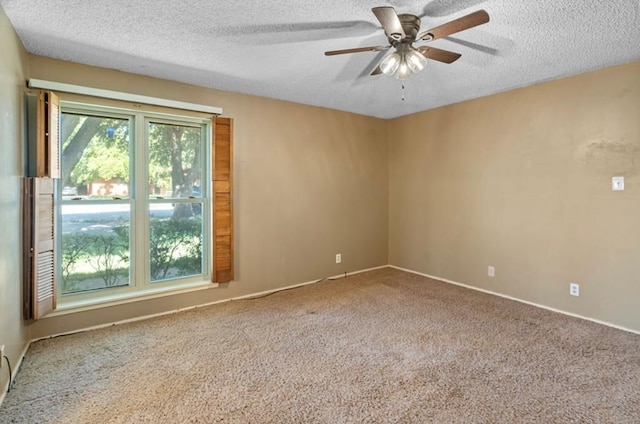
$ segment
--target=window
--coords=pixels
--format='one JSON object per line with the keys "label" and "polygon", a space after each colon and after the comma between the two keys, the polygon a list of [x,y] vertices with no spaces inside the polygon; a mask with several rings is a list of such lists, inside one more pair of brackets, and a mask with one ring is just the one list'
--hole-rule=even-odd
{"label": "window", "polygon": [[[168,112],[145,111],[140,104],[130,107],[113,106],[113,101],[105,100],[105,106],[67,101],[60,105],[56,92],[42,90],[27,95],[28,137],[28,165],[23,188],[23,303],[25,320],[38,320],[62,304],[66,307],[79,306],[199,286],[209,279],[215,283],[231,282],[234,278],[233,186],[233,119],[173,109]],[[98,90],[100,94],[113,93],[115,97],[127,101],[146,101],[160,105],[219,113],[219,108],[102,90]],[[29,84],[61,86],[71,93],[88,94],[97,90],[72,85],[30,80]]]}
{"label": "window", "polygon": [[58,304],[69,302],[165,290],[211,279],[211,186],[211,120],[201,117],[185,115],[171,115],[62,102],[60,124],[61,166],[57,202],[59,221],[57,234],[58,264]]}

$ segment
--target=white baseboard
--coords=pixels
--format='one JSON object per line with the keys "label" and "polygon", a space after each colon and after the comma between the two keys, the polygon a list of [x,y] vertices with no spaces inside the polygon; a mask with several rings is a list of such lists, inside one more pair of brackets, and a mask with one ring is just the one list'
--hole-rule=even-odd
{"label": "white baseboard", "polygon": [[[277,292],[287,290],[321,282],[327,280],[333,280],[346,277],[346,276],[359,274],[362,273],[379,269],[387,268],[389,265],[384,265],[382,266],[365,269],[360,270],[352,272],[347,272],[329,277],[297,284],[280,288],[265,291],[224,300],[210,303],[211,304],[219,303],[232,300],[236,300],[249,299],[257,297],[265,296]],[[207,307],[209,305],[202,305]]]}
{"label": "white baseboard", "polygon": [[30,343],[51,338],[83,332],[103,328],[134,322],[177,313],[194,309],[237,300],[247,299],[264,296],[277,292],[305,286],[327,280],[332,280],[347,276],[389,267],[386,265],[382,266],[364,269],[351,272],[346,272],[329,277],[325,277],[319,279],[264,291],[245,295],[237,297],[233,297],[173,310],[152,314],[137,317],[98,325],[55,334],[31,340]]}
{"label": "white baseboard", "polygon": [[580,315],[540,304],[517,298],[497,292],[492,291],[454,281],[407,269],[392,265],[389,265],[389,267],[425,277],[435,280],[458,286],[508,299],[550,311],[600,324],[620,330],[635,334],[640,335],[640,331],[635,330],[597,319]]}

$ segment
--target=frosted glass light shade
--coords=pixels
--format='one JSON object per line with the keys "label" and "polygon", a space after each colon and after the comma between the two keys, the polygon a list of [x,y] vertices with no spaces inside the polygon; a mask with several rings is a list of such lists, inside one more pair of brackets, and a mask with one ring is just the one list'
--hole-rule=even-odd
{"label": "frosted glass light shade", "polygon": [[427,62],[427,60],[421,53],[414,49],[410,49],[405,55],[405,57],[407,64],[413,73],[417,73],[424,69]]}
{"label": "frosted glass light shade", "polygon": [[380,70],[385,74],[390,76],[394,74],[399,67],[400,66],[401,58],[399,54],[395,52],[393,52],[383,59],[380,65]]}
{"label": "frosted glass light shade", "polygon": [[400,80],[404,80],[408,78],[412,73],[412,71],[406,61],[402,61],[399,66],[396,74],[396,78]]}

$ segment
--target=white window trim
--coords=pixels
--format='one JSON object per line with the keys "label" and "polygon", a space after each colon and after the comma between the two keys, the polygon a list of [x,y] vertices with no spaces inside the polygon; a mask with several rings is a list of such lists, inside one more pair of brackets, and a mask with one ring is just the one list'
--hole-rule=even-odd
{"label": "white window trim", "polygon": [[[198,290],[219,287],[210,281],[213,267],[211,249],[211,208],[203,208],[203,271],[204,275],[184,278],[179,282],[175,279],[151,283],[145,280],[142,284],[133,282],[128,286],[114,287],[104,291],[94,291],[63,295],[60,283],[56,290],[57,306],[55,311],[47,315],[52,317],[70,313],[178,294]],[[134,119],[133,134],[143,134],[146,138],[146,127],[149,121],[185,124],[202,125],[206,128],[204,144],[206,153],[204,157],[207,174],[203,180],[205,184],[209,181],[212,170],[211,156],[212,134],[211,116],[207,117],[190,115],[188,111],[171,113],[159,112],[141,108],[103,106],[97,101],[82,102],[73,100],[69,101],[61,99],[61,112],[103,114],[110,116]],[[134,162],[139,169],[141,165],[137,162],[145,162],[147,143],[136,142],[134,137]],[[131,203],[133,207],[131,211],[131,236],[134,241],[133,249],[139,249],[135,240],[146,236],[143,229],[137,229],[134,225],[135,203]],[[211,187],[206,184],[203,188],[203,201],[210,199]],[[137,273],[129,275],[132,280],[149,276],[139,268]],[[62,239],[56,229],[56,249],[61,253]],[[144,192],[136,195],[146,197],[146,204],[155,203],[148,197],[148,193]],[[144,176],[138,175],[132,178],[131,184],[137,188],[137,180]],[[62,273],[58,260],[56,272],[60,282]],[[61,213],[56,227],[60,228]],[[137,124],[145,129],[135,128]],[[58,196],[56,202],[61,201]],[[57,204],[57,208],[62,206]]]}
{"label": "white window trim", "polygon": [[188,110],[220,115],[223,113],[223,109],[219,107],[172,100],[129,93],[63,83],[49,81],[31,78],[28,82],[29,88],[49,90],[56,92],[61,92],[91,96],[114,100],[119,100],[129,102],[146,104],[156,106],[162,106],[177,109]]}

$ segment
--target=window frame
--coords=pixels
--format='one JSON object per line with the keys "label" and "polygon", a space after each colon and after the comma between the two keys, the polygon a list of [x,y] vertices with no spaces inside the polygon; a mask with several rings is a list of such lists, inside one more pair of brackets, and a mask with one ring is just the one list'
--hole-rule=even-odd
{"label": "window frame", "polygon": [[[99,305],[119,300],[144,298],[162,293],[172,293],[194,288],[211,287],[213,265],[212,214],[212,189],[211,184],[213,168],[211,157],[213,142],[213,116],[205,113],[169,109],[150,106],[123,104],[109,100],[96,101],[71,99],[61,96],[60,113],[73,113],[103,117],[130,119],[130,185],[128,198],[120,200],[108,200],[109,204],[129,204],[130,216],[130,280],[127,286],[76,293],[62,294],[62,284],[57,285],[55,296],[57,300],[57,310],[62,311],[83,306]],[[201,165],[203,170],[201,181],[201,197],[196,201],[202,204],[202,273],[195,276],[169,279],[150,283],[149,251],[147,247],[149,240],[149,206],[156,203],[166,203],[166,199],[157,201],[150,198],[147,182],[148,166],[148,131],[150,122],[163,124],[180,125],[201,128]],[[62,253],[61,223],[62,219],[61,207],[78,201],[62,200],[62,181],[56,181],[56,198],[57,225],[55,240],[57,252]],[[58,281],[62,282],[61,255],[59,253],[55,271]],[[83,204],[104,204],[105,200],[82,200]],[[171,199],[178,203],[197,203],[190,199]]]}

